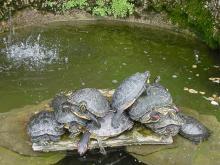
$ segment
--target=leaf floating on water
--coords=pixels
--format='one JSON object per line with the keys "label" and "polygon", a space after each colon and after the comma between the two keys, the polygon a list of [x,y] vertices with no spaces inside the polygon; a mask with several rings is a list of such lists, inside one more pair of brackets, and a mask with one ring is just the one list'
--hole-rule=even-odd
{"label": "leaf floating on water", "polygon": [[219,103],[213,100],[212,102],[211,100],[211,104],[214,105],[218,106],[219,104]]}
{"label": "leaf floating on water", "polygon": [[189,91],[188,89],[189,93],[197,94],[199,92],[193,89],[189,89]]}
{"label": "leaf floating on water", "polygon": [[205,94],[205,92],[201,91],[198,92],[203,95]]}
{"label": "leaf floating on water", "polygon": [[211,97],[206,97],[204,96],[202,97],[209,101],[213,101],[215,99]]}
{"label": "leaf floating on water", "polygon": [[220,68],[220,66],[216,65],[212,66],[215,68]]}
{"label": "leaf floating on water", "polygon": [[190,89],[186,87],[185,88],[184,86],[184,90],[187,91]]}
{"label": "leaf floating on water", "polygon": [[220,78],[218,77],[210,77],[209,80],[215,83],[220,83]]}

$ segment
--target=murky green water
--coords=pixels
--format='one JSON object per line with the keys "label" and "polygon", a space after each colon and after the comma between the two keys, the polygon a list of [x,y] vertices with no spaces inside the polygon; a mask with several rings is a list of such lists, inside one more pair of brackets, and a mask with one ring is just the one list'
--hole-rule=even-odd
{"label": "murky green water", "polygon": [[[6,49],[3,40],[8,34],[2,34],[0,37],[0,46],[1,50],[0,55],[0,112],[6,112],[19,107],[32,104],[36,104],[43,100],[53,97],[58,92],[87,87],[106,88],[114,88],[126,77],[136,72],[141,72],[147,70],[151,71],[152,80],[159,74],[162,80],[161,83],[168,88],[173,96],[175,103],[179,106],[189,107],[195,109],[200,113],[215,115],[220,120],[220,107],[212,105],[202,96],[209,97],[213,94],[220,95],[220,88],[219,84],[208,81],[209,77],[220,77],[220,68],[215,66],[220,66],[220,58],[215,56],[215,54],[209,51],[207,47],[198,41],[167,31],[148,27],[130,25],[126,24],[105,22],[86,22],[54,23],[46,26],[32,27],[16,30],[12,45],[21,45],[11,50],[11,54],[4,53]],[[33,55],[38,54],[37,49],[41,45],[41,56],[48,55],[50,56],[35,59],[34,55],[30,61],[25,58],[28,62],[22,63],[21,57],[17,57],[22,50]],[[195,90],[205,92],[205,95],[199,94],[192,94],[184,90],[184,86]],[[28,46],[36,52],[30,52],[26,50]],[[5,57],[8,55],[9,60]],[[39,45],[35,45],[36,41]]]}

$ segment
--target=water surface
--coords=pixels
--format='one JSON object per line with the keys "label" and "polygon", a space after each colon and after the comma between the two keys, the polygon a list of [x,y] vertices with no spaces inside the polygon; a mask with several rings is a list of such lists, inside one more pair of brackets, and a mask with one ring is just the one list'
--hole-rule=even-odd
{"label": "water surface", "polygon": [[[173,32],[145,26],[115,22],[99,22],[72,22],[54,23],[49,25],[41,26],[28,27],[16,30],[14,35],[12,43],[6,43],[8,34],[1,34],[0,39],[0,112],[6,112],[19,107],[32,104],[36,104],[44,100],[53,97],[57,92],[72,90],[85,87],[106,88],[115,88],[125,78],[133,73],[140,72],[147,70],[151,71],[151,82],[157,75],[161,75],[161,83],[168,88],[172,95],[177,106],[195,109],[200,113],[215,115],[220,120],[219,106],[212,105],[202,96],[209,97],[215,94],[220,96],[220,89],[219,84],[209,81],[209,77],[220,77],[220,59],[199,41]],[[197,91],[205,92],[205,94],[192,94],[187,91],[184,91],[184,87],[195,89]]]}

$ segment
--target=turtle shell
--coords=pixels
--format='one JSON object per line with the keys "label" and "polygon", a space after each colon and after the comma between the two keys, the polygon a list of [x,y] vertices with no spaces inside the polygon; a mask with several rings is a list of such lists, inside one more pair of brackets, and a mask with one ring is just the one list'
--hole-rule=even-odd
{"label": "turtle shell", "polygon": [[[87,121],[78,117],[73,113],[69,110],[68,109],[64,109],[62,108],[62,104],[66,102],[67,100],[67,96],[60,94],[62,95],[59,95],[55,96],[55,97],[52,101],[52,106],[54,110],[55,117],[58,122],[64,124],[68,123],[75,122],[81,125],[86,125]],[[71,108],[78,109],[80,108],[77,106],[75,106],[73,107]]]}
{"label": "turtle shell", "polygon": [[69,103],[80,104],[80,102],[86,102],[87,107],[86,107],[88,111],[95,115],[95,116],[99,117],[103,117],[109,112],[110,108],[109,102],[108,102],[107,98],[102,95],[97,89],[93,88],[86,88],[78,90],[77,91],[72,93],[68,98]]}
{"label": "turtle shell", "polygon": [[28,124],[28,133],[34,140],[34,137],[45,136],[43,135],[57,136],[62,136],[60,135],[64,134],[64,130],[61,124],[56,121],[55,116],[53,112],[43,111],[42,111],[37,114],[31,117],[31,118]]}
{"label": "turtle shell", "polygon": [[138,73],[134,74],[123,81],[118,87],[115,91],[112,98],[112,108],[116,110],[124,110],[126,109],[133,104],[136,99],[142,94],[145,88],[145,83],[149,77],[150,73],[147,71],[143,73],[136,72]]}
{"label": "turtle shell", "polygon": [[190,116],[186,115],[182,113],[179,114],[179,115],[182,119],[184,123],[181,127],[179,133],[184,137],[194,142],[200,142],[206,140],[210,135],[210,131],[200,122],[194,118]]}
{"label": "turtle shell", "polygon": [[134,104],[132,106],[129,111],[129,115],[132,119],[137,121],[145,115],[147,115],[151,112],[153,108],[157,108],[167,106],[173,103],[171,95],[167,90],[166,88],[165,88],[161,85],[157,83],[153,83],[153,84],[148,86],[147,89],[147,95],[144,95],[138,98]]}
{"label": "turtle shell", "polygon": [[105,117],[101,118],[99,118],[99,121],[101,125],[101,128],[97,129],[94,126],[93,128],[93,124],[94,123],[88,124],[87,128],[94,138],[97,137],[101,137],[103,139],[110,137],[113,137],[118,135],[127,130],[130,130],[133,126],[133,121],[131,121],[127,115],[123,113],[121,118],[120,121],[120,126],[117,128],[113,128],[111,124],[114,113],[115,112],[109,112]]}
{"label": "turtle shell", "polygon": [[[171,108],[173,107],[166,108],[168,107],[164,107],[166,113],[160,113],[160,120],[156,122],[152,123],[148,123],[144,125],[149,128],[153,131],[159,134],[166,135],[174,136],[178,133],[180,128],[183,123],[183,120],[182,120],[174,109]],[[161,107],[159,111],[161,111],[164,109],[162,108]]]}

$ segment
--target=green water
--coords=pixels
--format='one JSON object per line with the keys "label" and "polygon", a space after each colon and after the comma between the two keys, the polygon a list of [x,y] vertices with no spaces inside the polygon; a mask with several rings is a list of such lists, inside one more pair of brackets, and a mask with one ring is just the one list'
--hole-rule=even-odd
{"label": "green water", "polygon": [[[208,80],[209,77],[220,77],[220,70],[212,66],[216,65],[220,65],[220,60],[213,56],[206,47],[199,42],[170,32],[153,28],[115,23],[105,23],[101,22],[93,23],[84,23],[57,23],[46,26],[33,27],[17,30],[14,38],[22,40],[26,39],[29,35],[36,36],[41,33],[41,42],[48,47],[55,46],[60,58],[68,57],[68,64],[61,61],[46,65],[42,70],[30,71],[26,68],[22,67],[0,72],[0,112],[4,112],[14,108],[21,107],[28,104],[35,104],[41,101],[52,97],[58,92],[64,90],[69,90],[86,87],[107,88],[115,88],[118,84],[114,80],[120,82],[128,76],[134,73],[149,70],[153,80],[155,76],[160,75],[162,80],[161,83],[168,88],[173,96],[175,103],[179,106],[183,106],[197,109],[200,113],[213,114],[220,118],[219,107],[212,105],[199,94],[191,94],[183,90],[184,87],[192,88],[196,90],[206,92],[205,97],[220,93],[220,86]],[[196,64],[195,53],[199,55],[199,59],[200,63]],[[1,57],[0,64],[7,64],[6,60]],[[195,63],[198,67],[195,69],[191,68]],[[177,78],[171,76],[176,74]],[[2,43],[1,48],[5,47]],[[4,56],[3,52],[0,56]],[[199,77],[195,76],[199,73]]]}
{"label": "green water", "polygon": [[[207,47],[197,40],[169,31],[148,27],[141,25],[127,24],[116,22],[71,22],[55,23],[43,26],[28,27],[21,29],[15,31],[14,40],[12,45],[21,41],[25,42],[30,35],[35,43],[39,33],[41,36],[40,40],[41,44],[51,50],[55,50],[59,59],[47,64],[40,66],[35,66],[31,68],[27,65],[18,66],[12,62],[7,60],[3,40],[8,34],[1,34],[0,39],[0,46],[1,50],[0,55],[0,112],[6,112],[26,105],[37,104],[42,101],[52,97],[58,92],[87,87],[104,88],[115,88],[126,77],[134,73],[149,70],[152,76],[151,80],[160,75],[162,84],[169,89],[177,106],[195,109],[200,113],[214,115],[220,120],[219,106],[210,105],[210,101],[205,100],[201,94],[192,94],[183,90],[186,87],[205,92],[204,96],[208,97],[214,94],[220,95],[220,88],[219,84],[209,81],[208,77],[220,77],[220,69],[214,66],[220,66],[220,58],[213,53],[209,51]],[[191,66],[196,64],[197,68]]]}

